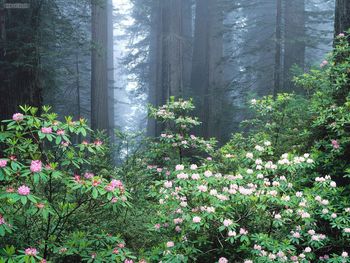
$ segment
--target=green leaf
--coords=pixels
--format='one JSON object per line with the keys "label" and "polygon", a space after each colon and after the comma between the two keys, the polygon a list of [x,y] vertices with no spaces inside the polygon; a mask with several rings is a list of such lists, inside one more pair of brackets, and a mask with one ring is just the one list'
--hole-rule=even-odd
{"label": "green leaf", "polygon": [[95,200],[98,196],[98,190],[95,188],[93,188],[92,195],[92,196]]}
{"label": "green leaf", "polygon": [[20,199],[23,205],[26,205],[27,201],[27,197],[26,196],[22,196],[21,198],[20,196]]}

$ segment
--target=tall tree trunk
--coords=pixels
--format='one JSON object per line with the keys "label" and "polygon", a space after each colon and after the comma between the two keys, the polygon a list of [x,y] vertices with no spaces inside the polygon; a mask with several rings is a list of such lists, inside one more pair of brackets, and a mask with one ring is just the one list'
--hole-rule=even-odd
{"label": "tall tree trunk", "polygon": [[[159,106],[159,103],[161,95],[162,87],[160,78],[162,69],[161,71],[162,64],[160,59],[162,56],[162,37],[163,39],[161,28],[161,15],[160,0],[156,0],[158,1],[153,1],[151,12],[151,20],[150,43],[149,68],[150,72],[149,75],[149,84],[148,101],[151,105],[155,106]],[[147,136],[156,136],[159,129],[158,124],[154,119],[148,117],[147,130]]]}
{"label": "tall tree trunk", "polygon": [[92,66],[91,85],[91,124],[93,129],[109,131],[108,92],[108,80],[107,57],[107,0],[100,1],[96,0],[92,0],[92,42],[93,46],[92,51],[92,58],[91,62]]}
{"label": "tall tree trunk", "polygon": [[335,19],[335,36],[336,36],[340,33],[344,33],[350,29],[350,1],[348,0],[336,0]]}
{"label": "tall tree trunk", "polygon": [[[150,51],[150,75],[149,102],[154,105],[159,106],[166,103],[171,96],[180,97],[184,96],[185,74],[185,60],[186,38],[184,28],[191,26],[190,21],[184,14],[186,5],[184,0],[159,0],[154,2],[152,10],[152,21]],[[159,135],[163,127],[152,120],[148,121],[148,134],[151,136]]]}
{"label": "tall tree trunk", "polygon": [[304,69],[305,63],[305,0],[295,0],[291,1],[286,1],[284,8],[285,21],[284,40],[284,58],[283,73],[284,91],[290,92],[295,91],[299,93],[303,91],[294,89],[297,88],[294,86],[292,81],[293,75],[291,71],[294,65],[296,65],[303,69]]}
{"label": "tall tree trunk", "polygon": [[282,66],[281,62],[282,42],[282,0],[276,0],[276,23],[275,44],[275,55],[274,76],[274,80],[273,95],[275,99],[277,95],[277,93],[281,90],[279,89],[283,89],[281,81],[281,66]]}
{"label": "tall tree trunk", "polygon": [[196,109],[196,114],[202,122],[199,132],[201,136],[207,137],[215,137],[220,138],[221,133],[222,109],[224,95],[223,90],[222,60],[223,48],[223,27],[222,12],[218,1],[214,0],[197,0],[196,5],[196,12],[193,55],[192,64],[191,87],[191,94],[195,101]]}
{"label": "tall tree trunk", "polygon": [[109,126],[109,134],[112,140],[114,140],[115,118],[115,95],[114,90],[115,86],[114,75],[114,53],[113,32],[114,28],[113,19],[113,4],[112,0],[108,0],[107,13],[107,53],[108,85],[108,94],[109,102],[108,100]]}
{"label": "tall tree trunk", "polygon": [[0,59],[2,66],[0,73],[0,120],[7,119],[11,117],[11,115],[19,110],[19,106],[25,104],[37,107],[42,106],[42,87],[39,76],[40,72],[40,68],[39,35],[43,1],[37,1],[31,1],[31,9],[15,10],[7,10],[8,14],[4,21],[6,21],[6,39],[0,40]]}

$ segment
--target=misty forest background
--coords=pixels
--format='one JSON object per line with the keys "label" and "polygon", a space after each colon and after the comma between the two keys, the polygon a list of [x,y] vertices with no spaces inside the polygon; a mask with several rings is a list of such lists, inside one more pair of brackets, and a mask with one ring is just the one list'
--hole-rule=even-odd
{"label": "misty forest background", "polygon": [[209,263],[320,262],[339,263],[350,262],[350,0],[0,0],[0,263],[55,262],[122,262],[127,263],[166,262],[173,263],[192,262]]}
{"label": "misty forest background", "polygon": [[[0,119],[10,118],[20,105],[52,105],[55,111],[61,115],[72,115],[76,118],[83,117],[89,119],[93,129],[106,129],[111,135],[116,127],[125,131],[147,130],[147,135],[156,136],[162,128],[153,121],[147,121],[147,104],[162,105],[172,96],[194,99],[197,114],[203,123],[196,133],[207,138],[215,137],[222,143],[228,140],[232,132],[240,130],[239,123],[248,116],[246,102],[252,98],[279,92],[293,92],[307,96],[306,91],[293,86],[293,76],[309,70],[314,66],[318,67],[327,52],[331,51],[334,36],[346,28],[346,18],[335,23],[335,0],[295,0],[291,1],[273,0],[242,1],[238,0],[112,0],[79,0],[25,0],[16,2],[30,3],[30,9],[1,9],[0,90]],[[339,0],[336,7],[340,12],[346,13],[349,2]]]}

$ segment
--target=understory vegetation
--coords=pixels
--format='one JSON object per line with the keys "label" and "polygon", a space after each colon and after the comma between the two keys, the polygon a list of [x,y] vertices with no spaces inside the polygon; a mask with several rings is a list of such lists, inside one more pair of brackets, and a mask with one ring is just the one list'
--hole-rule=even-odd
{"label": "understory vegetation", "polygon": [[42,107],[40,114],[35,107],[23,106],[21,113],[14,113],[12,120],[4,121],[0,134],[0,262],[173,262],[333,262],[349,262],[350,244],[350,95],[350,47],[346,35],[339,34],[334,52],[316,69],[295,78],[295,84],[304,89],[306,96],[285,93],[250,100],[251,118],[242,123],[245,132],[233,134],[231,140],[220,148],[214,139],[206,140],[194,134],[201,121],[193,116],[194,104],[189,100],[171,98],[167,104],[159,108],[151,108],[149,114],[157,120],[163,131],[158,138],[147,138],[119,133],[124,160],[120,166],[114,168],[112,149],[107,137],[89,129],[84,119],[74,120],[68,116],[63,122],[47,107]]}

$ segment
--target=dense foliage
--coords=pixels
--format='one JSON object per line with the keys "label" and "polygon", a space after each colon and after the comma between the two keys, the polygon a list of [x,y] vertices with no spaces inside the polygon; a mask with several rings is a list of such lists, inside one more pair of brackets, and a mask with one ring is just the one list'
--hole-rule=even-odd
{"label": "dense foliage", "polygon": [[[348,180],[349,168],[350,99],[349,90],[350,47],[346,35],[339,34],[335,51],[317,68],[295,79],[295,84],[308,90],[308,96],[303,97],[292,94],[283,94],[249,101],[253,117],[243,123],[249,132],[234,134],[227,144],[217,149],[215,140],[206,140],[193,134],[200,122],[190,114],[194,109],[192,101],[170,99],[166,105],[150,109],[150,115],[156,119],[164,130],[157,139],[137,139],[119,134],[123,144],[128,146],[124,164],[117,168],[110,166],[108,145],[87,128],[84,120],[74,121],[69,117],[63,122],[56,121],[57,116],[44,107],[41,116],[36,116],[36,108],[23,107],[23,113],[17,113],[6,124],[0,134],[2,153],[0,161],[0,196],[2,204],[0,210],[1,262],[133,262],[138,258],[130,253],[132,249],[141,262],[350,262],[350,205]],[[91,142],[81,138],[87,136]],[[129,147],[135,149],[131,155]]]}

